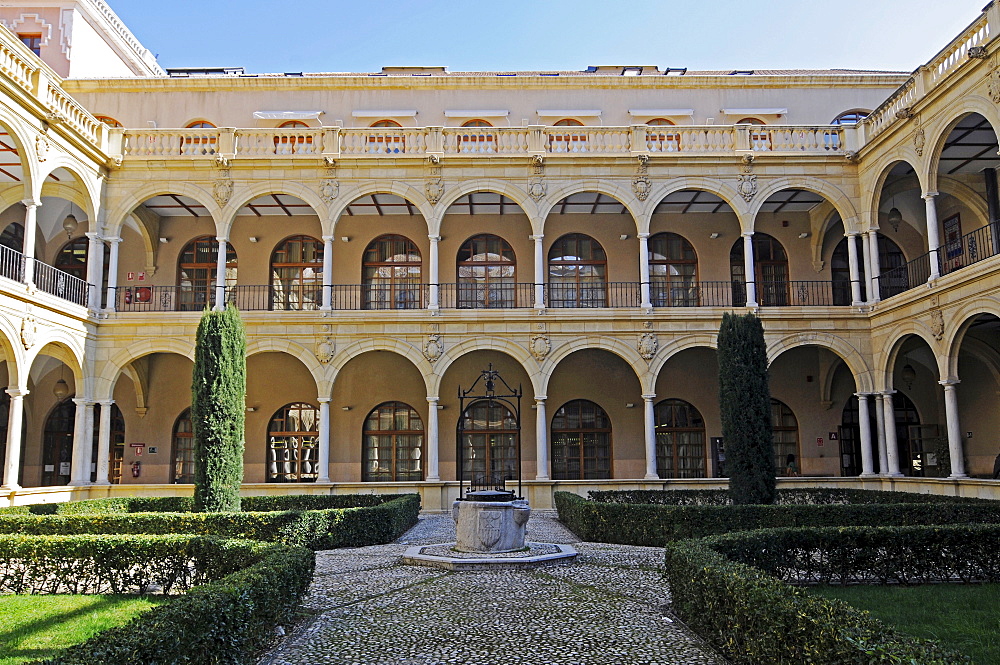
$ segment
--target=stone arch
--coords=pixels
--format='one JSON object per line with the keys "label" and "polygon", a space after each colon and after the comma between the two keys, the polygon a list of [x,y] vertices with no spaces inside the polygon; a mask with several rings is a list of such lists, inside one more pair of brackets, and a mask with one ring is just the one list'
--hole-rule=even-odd
{"label": "stone arch", "polygon": [[326,370],[326,385],[333,386],[339,373],[347,364],[352,359],[370,351],[386,351],[394,353],[410,361],[422,375],[426,387],[428,383],[428,378],[433,372],[433,366],[425,359],[420,350],[410,343],[398,339],[386,338],[382,339],[370,338],[356,341],[342,348],[337,349]]}
{"label": "stone arch", "polygon": [[951,330],[950,334],[946,333],[948,347],[947,358],[947,375],[942,378],[958,377],[958,356],[968,329],[979,315],[993,315],[1000,319],[1000,303],[987,299],[979,299],[967,303],[949,315],[950,321],[945,321],[945,331]]}
{"label": "stone arch", "polygon": [[[23,345],[20,340],[20,332],[17,328],[15,323],[19,319],[2,316],[0,320],[0,353],[2,353],[7,365],[8,379],[8,386],[26,388],[27,382],[27,373],[30,365],[26,359]],[[0,386],[1,390],[7,386]]]}
{"label": "stone arch", "polygon": [[846,340],[838,336],[827,333],[799,333],[771,340],[767,345],[767,351],[768,363],[772,362],[785,351],[802,346],[817,346],[822,347],[834,353],[843,360],[850,370],[856,382],[856,387],[859,392],[870,392],[874,390],[874,382],[873,371],[860,352]]}
{"label": "stone arch", "polygon": [[654,384],[662,369],[671,358],[685,350],[702,347],[717,350],[718,333],[700,333],[672,339],[658,350],[649,367],[649,373],[653,376]]}
{"label": "stone arch", "polygon": [[[69,171],[80,184],[86,194],[84,203],[75,202],[84,207],[90,219],[97,219],[101,203],[101,179],[94,173],[84,169],[75,161],[58,156],[47,161],[45,170],[39,173],[38,184],[38,192],[40,197],[46,189],[50,189],[46,180],[47,176],[59,168]],[[56,195],[71,200],[69,196]],[[68,184],[63,187],[70,187]]]}
{"label": "stone arch", "polygon": [[73,373],[76,396],[82,396],[90,394],[90,388],[93,382],[91,377],[86,376],[84,370],[83,345],[71,335],[62,330],[55,330],[43,333],[26,356],[24,380],[26,386],[29,373],[40,355],[47,355],[63,363]]}
{"label": "stone arch", "polygon": [[911,336],[916,336],[926,343],[935,357],[939,375],[942,373],[943,362],[939,347],[932,333],[926,325],[911,319],[895,326],[886,338],[892,342],[881,347],[885,350],[875,356],[873,360],[878,372],[877,378],[882,378],[882,388],[891,390],[893,370],[901,348],[906,339]]}
{"label": "stone arch", "polygon": [[869,216],[869,226],[878,226],[878,213],[885,185],[890,173],[897,163],[904,162],[910,165],[917,175],[919,191],[923,194],[926,190],[925,177],[922,177],[921,166],[921,160],[914,154],[907,154],[913,150],[909,147],[905,150],[897,150],[879,160],[876,166],[868,170],[868,173],[877,173],[870,189],[862,187],[869,197],[866,211]]}
{"label": "stone arch", "polygon": [[216,223],[217,230],[219,226],[218,220],[222,219],[222,211],[215,201],[210,191],[200,186],[185,182],[167,183],[153,183],[131,190],[125,190],[115,205],[111,207],[107,220],[107,229],[109,233],[115,235],[120,234],[127,215],[131,214],[143,203],[153,197],[159,195],[174,194],[186,196],[193,199],[206,208],[209,214]]}
{"label": "stone arch", "polygon": [[478,351],[497,351],[509,356],[520,364],[525,371],[532,383],[532,389],[539,395],[544,393],[539,391],[543,389],[545,380],[542,375],[542,371],[538,363],[526,348],[507,339],[498,337],[482,337],[467,339],[446,348],[445,352],[435,364],[432,375],[425,377],[431,394],[437,394],[441,381],[449,368],[461,357],[470,353]]}
{"label": "stone arch", "polygon": [[248,341],[246,353],[247,358],[256,354],[272,352],[285,354],[296,359],[302,363],[311,374],[316,384],[318,395],[329,394],[321,391],[321,387],[326,387],[326,369],[313,352],[298,343],[285,339],[273,337],[265,338],[258,338]]}
{"label": "stone arch", "polygon": [[927,160],[925,176],[929,192],[938,188],[938,171],[941,155],[945,142],[957,123],[969,115],[974,114],[979,114],[988,122],[993,129],[995,137],[1000,141],[1000,132],[996,131],[1000,123],[1000,116],[997,112],[996,105],[986,98],[979,95],[969,95],[958,98],[955,104],[947,109],[937,113],[933,119],[924,130],[927,136],[927,143],[930,148]]}
{"label": "stone arch", "polygon": [[0,107],[0,126],[7,131],[18,152],[24,177],[21,191],[16,200],[31,199],[35,198],[36,184],[40,179],[38,173],[40,164],[37,159],[37,153],[34,138],[40,134],[29,134],[24,124],[24,120],[14,115],[5,107]]}
{"label": "stone arch", "polygon": [[[539,219],[543,225],[551,213],[556,204],[572,194],[587,192],[595,192],[609,196],[613,198],[623,205],[632,217],[636,227],[636,233],[640,232],[643,218],[639,202],[631,191],[615,183],[599,180],[581,179],[552,190],[539,205]],[[648,228],[648,222],[644,225]]]}
{"label": "stone arch", "polygon": [[851,199],[839,188],[823,180],[815,178],[789,177],[767,182],[755,196],[750,208],[751,216],[755,218],[768,198],[774,194],[787,189],[801,189],[820,195],[832,205],[840,215],[846,231],[860,231],[858,213]]}
{"label": "stone arch", "polygon": [[327,235],[335,235],[336,226],[344,212],[354,201],[363,196],[374,194],[393,194],[405,199],[416,206],[428,226],[428,233],[439,213],[435,208],[417,188],[406,182],[394,180],[387,182],[362,184],[345,191],[340,192],[337,203],[330,206],[328,219],[323,221],[323,233]]}
{"label": "stone arch", "polygon": [[654,386],[650,379],[650,373],[648,365],[635,348],[616,338],[599,336],[582,336],[557,345],[541,365],[540,372],[542,380],[540,394],[546,394],[548,383],[554,371],[561,361],[576,351],[595,349],[608,351],[620,357],[634,371],[644,393],[651,393]]}
{"label": "stone arch", "polygon": [[136,360],[145,356],[157,353],[166,353],[179,355],[193,361],[195,356],[195,347],[194,343],[185,339],[162,337],[164,338],[142,340],[118,350],[103,363],[103,367],[97,374],[95,380],[95,399],[110,399],[115,384],[126,366]]}
{"label": "stone arch", "polygon": [[[451,205],[466,194],[482,192],[489,192],[503,195],[515,202],[534,225],[535,220],[541,219],[538,206],[524,190],[511,183],[506,181],[484,178],[463,181],[453,189],[449,189],[445,197],[436,206],[439,211],[437,225],[440,226],[440,219]],[[438,233],[440,228],[430,230],[432,234]],[[540,232],[540,230],[533,227],[533,231]]]}
{"label": "stone arch", "polygon": [[284,194],[297,197],[309,205],[319,218],[326,233],[326,224],[324,220],[329,219],[329,209],[317,193],[310,188],[300,183],[287,180],[275,181],[252,182],[242,186],[234,193],[230,200],[220,213],[219,226],[224,236],[228,238],[233,225],[240,209],[254,199],[271,194]]}
{"label": "stone arch", "polygon": [[729,205],[740,220],[742,221],[747,211],[747,205],[736,189],[726,182],[719,179],[713,179],[701,177],[685,177],[672,180],[661,185],[655,185],[645,203],[643,210],[642,223],[646,226],[638,232],[649,232],[649,224],[654,211],[661,201],[669,195],[679,191],[694,190],[704,191],[716,195]]}

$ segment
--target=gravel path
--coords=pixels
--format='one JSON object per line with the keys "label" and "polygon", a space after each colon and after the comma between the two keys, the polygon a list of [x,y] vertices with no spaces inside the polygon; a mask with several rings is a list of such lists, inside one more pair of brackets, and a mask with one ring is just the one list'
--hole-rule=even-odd
{"label": "gravel path", "polygon": [[678,624],[664,617],[661,609],[669,597],[657,569],[662,559],[661,549],[581,542],[555,518],[555,512],[534,511],[527,526],[528,541],[572,543],[579,553],[575,562],[522,571],[452,572],[400,564],[400,557],[409,545],[447,542],[455,540],[455,527],[450,515],[426,515],[395,544],[317,552],[316,574],[303,608],[314,614],[262,660],[261,665],[343,664],[348,665],[489,665],[506,664],[555,665],[650,665],[685,664],[724,665],[724,661]]}

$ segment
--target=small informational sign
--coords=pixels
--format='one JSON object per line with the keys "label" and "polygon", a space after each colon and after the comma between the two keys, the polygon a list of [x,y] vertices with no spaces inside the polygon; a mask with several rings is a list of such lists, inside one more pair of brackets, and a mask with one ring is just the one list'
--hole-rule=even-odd
{"label": "small informational sign", "polygon": [[972,431],[967,431],[966,437],[969,439],[973,438],[973,434]]}
{"label": "small informational sign", "polygon": [[817,437],[816,440],[816,444],[819,448],[824,446],[824,438],[822,437]]}
{"label": "small informational sign", "polygon": [[830,441],[834,441],[838,440],[838,433],[832,431],[828,433],[828,438]]}
{"label": "small informational sign", "polygon": [[44,472],[49,473],[53,472],[54,470],[54,465],[44,465]]}
{"label": "small informational sign", "polygon": [[141,456],[143,453],[144,448],[145,450],[146,444],[144,443],[130,443],[130,447],[132,447],[136,456]]}
{"label": "small informational sign", "polygon": [[149,446],[148,449],[148,454],[152,455],[158,453],[158,447],[156,446]]}
{"label": "small informational sign", "polygon": [[70,462],[59,462],[59,475],[70,475],[71,471],[71,466]]}
{"label": "small informational sign", "polygon": [[134,281],[135,279],[135,272],[127,272],[127,276],[126,280],[129,281]]}
{"label": "small informational sign", "polygon": [[142,271],[138,273],[138,281],[143,282],[141,281],[146,281],[146,271]]}

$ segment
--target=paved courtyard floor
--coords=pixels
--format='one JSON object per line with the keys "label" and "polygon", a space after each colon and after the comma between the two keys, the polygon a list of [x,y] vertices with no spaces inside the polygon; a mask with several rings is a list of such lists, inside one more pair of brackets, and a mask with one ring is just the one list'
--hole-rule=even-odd
{"label": "paved courtyard floor", "polygon": [[304,607],[313,614],[261,661],[261,665],[342,664],[375,665],[493,665],[504,664],[557,665],[663,665],[672,664],[722,665],[726,662],[683,627],[663,616],[668,595],[657,569],[662,559],[662,549],[581,542],[550,513],[535,511],[528,522],[528,541],[572,543],[580,553],[575,561],[531,570],[453,572],[401,564],[400,557],[410,545],[450,542],[455,540],[455,525],[449,515],[422,515],[418,523],[394,544],[318,552],[316,574]]}

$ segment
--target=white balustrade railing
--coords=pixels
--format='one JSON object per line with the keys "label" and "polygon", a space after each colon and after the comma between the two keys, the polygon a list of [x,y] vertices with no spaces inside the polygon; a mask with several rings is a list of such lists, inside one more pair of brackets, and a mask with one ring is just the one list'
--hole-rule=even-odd
{"label": "white balustrade railing", "polygon": [[962,64],[969,61],[967,55],[970,48],[984,44],[989,39],[991,32],[987,15],[984,13],[960,35],[928,62],[925,68],[929,73],[931,83],[934,84],[954,71]]}
{"label": "white balustrade railing", "polygon": [[49,105],[56,113],[60,114],[66,123],[70,125],[91,142],[97,143],[99,133],[102,123],[93,116],[55,84],[50,81],[48,85],[48,97]]}
{"label": "white balustrade railing", "polygon": [[216,155],[220,142],[220,130],[200,128],[198,129],[169,129],[127,130],[124,134],[124,157],[157,158],[182,157],[186,158]]}
{"label": "white balustrade railing", "polygon": [[544,144],[546,152],[554,154],[628,154],[630,150],[631,136],[631,127],[595,127],[573,126],[571,127],[550,127],[545,129],[545,135]]}
{"label": "white balustrade railing", "polygon": [[311,155],[316,156],[321,155],[323,151],[323,129],[297,128],[293,129],[241,129],[236,132],[237,141],[236,146],[238,155],[248,157]]}
{"label": "white balustrade railing", "polygon": [[916,99],[916,90],[915,79],[911,78],[881,105],[866,118],[862,121],[867,127],[866,137],[870,140],[882,132],[898,118],[897,113],[911,107]]}
{"label": "white balustrade railing", "polygon": [[414,155],[422,156],[427,154],[428,134],[427,128],[368,128],[344,130],[340,132],[341,139],[340,152],[344,155],[378,155],[391,156]]}
{"label": "white balustrade railing", "polygon": [[719,126],[707,125],[705,126],[651,126],[646,132],[647,149],[652,153],[671,152],[698,153],[720,153],[733,152],[736,148],[735,128],[731,126]]}
{"label": "white balustrade railing", "polygon": [[484,154],[507,155],[527,155],[530,145],[531,130],[524,128],[504,128],[470,127],[468,128],[443,128],[442,132],[444,141],[443,146],[444,152],[450,154]]}
{"label": "white balustrade railing", "polygon": [[33,91],[32,76],[35,68],[10,45],[0,42],[0,71],[19,87],[29,93]]}
{"label": "white balustrade railing", "polygon": [[[844,148],[844,128],[839,126],[815,127],[767,126],[767,132],[751,131],[753,142],[753,135],[766,133],[769,144],[768,148],[758,148],[754,146],[753,150],[764,149],[776,152],[807,152],[812,153],[835,152],[842,152]],[[760,129],[754,126],[754,130]]]}

